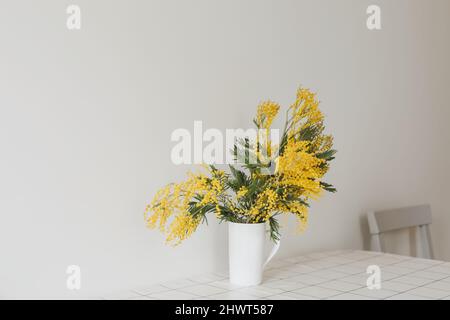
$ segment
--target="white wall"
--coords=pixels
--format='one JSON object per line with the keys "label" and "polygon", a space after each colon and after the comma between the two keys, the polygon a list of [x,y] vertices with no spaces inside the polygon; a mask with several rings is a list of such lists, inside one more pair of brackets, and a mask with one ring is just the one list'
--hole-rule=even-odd
{"label": "white wall", "polygon": [[[87,297],[202,272],[223,269],[226,265],[226,226],[214,224],[201,228],[191,239],[175,249],[165,246],[162,235],[144,228],[142,210],[159,186],[183,178],[186,167],[176,167],[170,163],[170,132],[179,127],[192,128],[194,120],[204,120],[204,126],[222,128],[247,127],[259,101],[270,98],[287,106],[293,99],[297,85],[302,84],[318,92],[330,131],[335,135],[338,156],[328,178],[340,191],[313,205],[309,229],[303,234],[295,236],[294,227],[285,228],[280,256],[338,248],[361,248],[365,245],[363,213],[369,209],[379,209],[427,202],[431,203],[435,220],[433,231],[438,258],[450,260],[448,199],[450,175],[448,170],[450,78],[450,2],[446,0],[363,1],[359,0],[205,1],[1,0],[0,8],[0,296],[14,298],[70,298]],[[65,26],[65,8],[74,2],[82,8],[82,30],[70,33]],[[370,32],[365,27],[366,7],[374,2],[382,7],[382,31]],[[82,291],[67,291],[65,269],[71,263],[82,267]]]}

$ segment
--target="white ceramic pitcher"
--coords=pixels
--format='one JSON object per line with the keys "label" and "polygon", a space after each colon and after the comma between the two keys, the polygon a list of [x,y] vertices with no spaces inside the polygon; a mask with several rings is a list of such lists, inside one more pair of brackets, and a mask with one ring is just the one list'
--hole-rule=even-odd
{"label": "white ceramic pitcher", "polygon": [[230,282],[237,285],[246,286],[259,285],[262,281],[262,277],[264,268],[277,252],[280,246],[280,240],[275,244],[267,259],[264,258],[264,250],[266,238],[266,223],[249,224],[229,222],[229,268]]}

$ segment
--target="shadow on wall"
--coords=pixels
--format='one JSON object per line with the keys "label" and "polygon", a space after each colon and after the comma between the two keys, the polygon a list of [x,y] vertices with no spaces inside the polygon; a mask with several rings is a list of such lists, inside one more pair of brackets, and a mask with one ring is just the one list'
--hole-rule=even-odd
{"label": "shadow on wall", "polygon": [[360,227],[363,244],[363,250],[370,250],[370,240],[369,227],[367,219],[367,215],[364,211],[364,213],[360,213],[359,217]]}
{"label": "shadow on wall", "polygon": [[[228,227],[227,223],[222,222],[222,223],[218,222],[217,234],[214,238],[214,248],[215,246],[214,255],[214,262],[213,269],[223,272],[228,270]],[[227,252],[224,255],[224,249]]]}

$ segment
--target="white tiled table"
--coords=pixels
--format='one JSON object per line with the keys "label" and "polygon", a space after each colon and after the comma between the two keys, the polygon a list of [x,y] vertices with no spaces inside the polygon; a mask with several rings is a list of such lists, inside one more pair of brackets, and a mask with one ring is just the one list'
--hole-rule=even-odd
{"label": "white tiled table", "polygon": [[[364,251],[346,250],[316,253],[273,261],[265,271],[263,283],[259,286],[247,287],[238,287],[229,283],[227,273],[214,273],[140,288],[103,297],[107,299],[139,299],[143,300],[162,299],[234,299],[238,300],[259,299],[270,300],[353,299],[450,299],[450,262],[422,259],[405,256]],[[366,286],[366,281],[369,276],[366,272],[368,265],[378,265],[381,270],[381,289],[375,289],[369,290]]]}

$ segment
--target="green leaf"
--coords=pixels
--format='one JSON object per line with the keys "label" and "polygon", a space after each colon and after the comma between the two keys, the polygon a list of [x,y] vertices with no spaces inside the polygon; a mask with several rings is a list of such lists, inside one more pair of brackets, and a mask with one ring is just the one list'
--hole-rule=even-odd
{"label": "green leaf", "polygon": [[235,168],[231,165],[229,165],[231,173],[236,180],[240,186],[246,186],[247,182],[247,178],[246,174],[242,171]]}
{"label": "green leaf", "polygon": [[278,221],[275,217],[275,215],[273,215],[269,218],[270,236],[271,240],[275,242],[279,241],[281,236],[280,235],[280,226]]}
{"label": "green leaf", "polygon": [[334,155],[336,154],[337,150],[332,149],[325,151],[326,152],[319,153],[315,155],[317,158],[327,160],[325,161],[330,161],[334,159]]}
{"label": "green leaf", "polygon": [[324,182],[320,182],[321,187],[325,190],[329,192],[333,192],[331,193],[337,192],[337,189],[335,188],[330,184]]}
{"label": "green leaf", "polygon": [[319,127],[315,125],[312,125],[302,129],[298,134],[298,136],[299,140],[304,141],[312,141],[315,137],[319,135],[321,130],[320,127]]}

